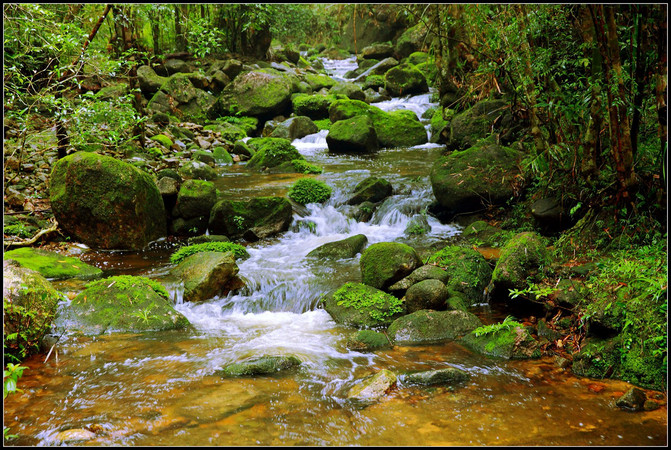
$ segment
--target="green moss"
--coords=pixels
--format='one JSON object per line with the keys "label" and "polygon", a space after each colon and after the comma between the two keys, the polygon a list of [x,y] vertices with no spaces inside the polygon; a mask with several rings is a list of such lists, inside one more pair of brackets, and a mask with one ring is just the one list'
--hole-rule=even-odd
{"label": "green moss", "polygon": [[374,322],[381,323],[388,322],[395,315],[404,312],[403,300],[381,291],[375,291],[365,288],[359,283],[355,283],[349,282],[344,285],[333,294],[333,298],[337,305],[343,307],[366,312]]}
{"label": "green moss", "polygon": [[296,159],[298,160],[292,160],[291,163],[297,173],[310,174],[319,174],[323,173],[323,169],[319,167],[304,160]]}
{"label": "green moss", "polygon": [[288,197],[300,204],[304,205],[310,203],[322,203],[326,201],[330,198],[332,192],[332,188],[322,181],[311,178],[302,178],[293,184],[288,193]]}
{"label": "green moss", "polygon": [[434,264],[448,272],[450,276],[447,286],[449,290],[463,294],[465,298],[472,304],[482,302],[483,292],[490,280],[492,271],[483,256],[478,252],[470,248],[455,246],[447,246],[429,257],[425,264]]}
{"label": "green moss", "polygon": [[216,122],[232,124],[244,130],[247,135],[251,135],[257,129],[259,120],[255,117],[244,116],[240,117],[236,116],[224,116],[216,118]]}
{"label": "green moss", "polygon": [[385,83],[383,75],[374,75],[367,76],[363,84],[363,89],[371,88],[376,90],[382,86],[383,88]]}
{"label": "green moss", "polygon": [[250,256],[243,246],[239,244],[228,242],[207,242],[205,243],[195,244],[190,246],[182,247],[171,255],[170,260],[172,264],[177,264],[184,260],[187,257],[197,253],[206,251],[227,252],[233,252],[236,258],[244,259]]}
{"label": "green moss", "polygon": [[281,165],[282,163],[305,159],[291,143],[288,139],[265,137],[267,138],[254,138],[249,140],[248,144],[257,150],[247,164],[247,168],[260,170],[266,168],[272,168]]}
{"label": "green moss", "polygon": [[233,163],[233,159],[229,152],[223,147],[217,146],[212,151],[214,159],[217,164],[229,164]]}
{"label": "green moss", "polygon": [[24,267],[37,271],[46,278],[57,279],[75,278],[86,279],[96,278],[102,276],[102,270],[87,264],[77,258],[61,255],[57,253],[26,247],[9,251],[4,253],[4,259],[12,259],[17,261]]}
{"label": "green moss", "polygon": [[327,118],[324,119],[321,119],[312,121],[316,124],[319,130],[330,130],[330,129],[332,122]]}
{"label": "green moss", "polygon": [[173,143],[171,139],[165,135],[163,134],[157,134],[159,135],[152,136],[150,139],[160,144],[164,147],[168,149],[172,147]]}
{"label": "green moss", "polygon": [[145,286],[150,288],[159,295],[169,300],[169,294],[165,287],[157,281],[144,277],[125,275],[120,275],[95,281],[87,284],[85,289],[104,287],[108,288],[113,285],[118,289],[124,290],[133,288],[139,286]]}
{"label": "green moss", "polygon": [[293,112],[298,116],[307,116],[314,120],[323,119],[328,117],[328,113],[331,103],[335,101],[336,97],[332,95],[297,94],[292,97]]}

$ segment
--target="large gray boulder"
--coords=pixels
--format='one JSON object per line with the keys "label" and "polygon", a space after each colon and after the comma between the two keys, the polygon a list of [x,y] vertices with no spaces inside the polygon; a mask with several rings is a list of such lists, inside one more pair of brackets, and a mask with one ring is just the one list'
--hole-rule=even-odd
{"label": "large gray boulder", "polygon": [[473,314],[461,310],[443,311],[420,310],[396,319],[389,327],[387,333],[390,339],[397,345],[420,345],[433,344],[456,339],[468,333],[482,325],[481,321]]}
{"label": "large gray boulder", "polygon": [[222,116],[235,115],[261,117],[269,117],[283,113],[290,104],[292,90],[292,82],[288,77],[278,72],[251,71],[237,76],[234,81],[225,87],[208,113],[211,119]]}
{"label": "large gray boulder", "polygon": [[212,209],[209,221],[209,229],[211,234],[221,234],[233,239],[241,237],[252,241],[267,237],[288,230],[293,214],[291,203],[285,197],[258,197],[250,200],[236,200],[224,199],[216,203]]}
{"label": "large gray boulder", "polygon": [[230,283],[235,277],[239,270],[232,252],[205,251],[196,253],[187,257],[170,272],[184,283],[184,292],[183,297],[184,301],[197,302],[207,300],[226,291]]}
{"label": "large gray boulder", "polygon": [[361,251],[368,241],[365,235],[361,234],[358,234],[339,241],[331,242],[322,245],[311,251],[307,256],[310,257],[318,258],[339,259],[352,258]]}

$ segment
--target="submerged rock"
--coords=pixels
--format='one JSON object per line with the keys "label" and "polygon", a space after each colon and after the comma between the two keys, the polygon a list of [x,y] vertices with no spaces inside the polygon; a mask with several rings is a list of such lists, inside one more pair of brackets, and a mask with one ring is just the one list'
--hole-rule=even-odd
{"label": "submerged rock", "polygon": [[446,368],[444,369],[440,369],[427,371],[417,372],[405,375],[404,381],[408,383],[422,385],[453,385],[465,382],[470,379],[470,375],[466,372],[462,370],[454,368]]}
{"label": "submerged rock", "polygon": [[371,330],[359,330],[349,338],[346,344],[348,349],[360,351],[372,351],[390,348],[391,344],[385,334],[383,333]]}
{"label": "submerged rock", "polygon": [[386,394],[391,389],[397,384],[397,376],[392,372],[386,369],[382,369],[374,375],[354,385],[347,393],[347,399],[363,402],[373,402],[378,400]]}
{"label": "submerged rock", "polygon": [[267,375],[291,369],[300,365],[301,363],[300,359],[292,355],[286,356],[265,356],[229,365],[217,372],[220,376],[229,377],[252,376],[259,375]]}

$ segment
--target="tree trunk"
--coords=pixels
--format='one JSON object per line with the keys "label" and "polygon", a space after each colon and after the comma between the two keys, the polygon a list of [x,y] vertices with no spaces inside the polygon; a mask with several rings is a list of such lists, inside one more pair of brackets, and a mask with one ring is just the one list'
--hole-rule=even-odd
{"label": "tree trunk", "polygon": [[667,61],[667,24],[666,20],[659,20],[657,34],[658,42],[658,55],[655,93],[658,118],[658,133],[660,141],[660,150],[659,154],[660,170],[660,178],[664,181],[662,185],[666,186],[666,156],[668,149],[667,116],[667,78],[668,74]]}
{"label": "tree trunk", "polygon": [[[601,54],[596,46],[592,49],[591,60],[590,88],[591,92],[590,107],[590,116],[584,140],[582,160],[581,163],[581,172],[589,183],[597,175],[597,160],[600,148],[600,142],[599,138],[602,122],[601,83],[600,78],[602,71],[602,61]],[[586,7],[581,12],[581,17],[583,37],[588,44],[595,45],[595,28]]]}
{"label": "tree trunk", "polygon": [[636,184],[636,179],[633,164],[633,156],[630,132],[630,124],[627,111],[627,97],[623,79],[616,25],[614,7],[600,5],[590,6],[596,31],[597,39],[604,63],[605,84],[608,102],[609,123],[611,152],[615,166],[619,188],[619,198],[623,201],[629,200],[629,189]]}
{"label": "tree trunk", "polygon": [[642,24],[643,18],[648,14],[648,9],[646,5],[636,5],[634,18],[635,22],[635,37],[636,47],[634,57],[634,65],[635,65],[633,78],[634,82],[633,110],[631,126],[631,137],[632,153],[635,158],[638,150],[638,138],[641,120],[644,94],[644,88],[648,80],[648,76],[646,52],[644,48],[644,41],[642,38]]}
{"label": "tree trunk", "polygon": [[182,28],[182,23],[181,10],[180,5],[174,3],[174,15],[175,37],[175,42],[177,51],[181,52],[186,51],[186,42],[183,29]]}

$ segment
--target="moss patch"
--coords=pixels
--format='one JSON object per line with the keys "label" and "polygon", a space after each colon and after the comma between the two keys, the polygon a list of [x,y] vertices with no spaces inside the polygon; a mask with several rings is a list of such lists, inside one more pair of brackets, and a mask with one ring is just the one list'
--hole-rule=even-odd
{"label": "moss patch", "polygon": [[230,242],[206,242],[204,243],[196,244],[184,247],[182,247],[171,255],[170,260],[172,264],[178,264],[187,257],[196,253],[208,251],[223,252],[227,252],[232,251],[237,259],[244,259],[249,257],[248,253],[242,245]]}
{"label": "moss patch", "polygon": [[295,182],[291,187],[288,193],[288,197],[300,204],[304,205],[310,203],[325,203],[330,197],[332,192],[332,188],[322,181],[311,178],[302,178]]}
{"label": "moss patch", "polygon": [[456,293],[461,293],[470,304],[481,303],[483,300],[483,293],[491,278],[492,270],[482,255],[478,252],[470,248],[455,246],[447,246],[429,257],[426,263],[435,265],[441,268],[447,272],[449,276],[449,280],[446,285],[449,290]]}
{"label": "moss patch", "polygon": [[323,300],[324,307],[337,323],[362,327],[388,326],[395,318],[404,313],[404,307],[403,300],[364,284],[348,282]]}
{"label": "moss patch", "polygon": [[3,258],[17,260],[22,266],[36,271],[45,277],[57,280],[71,278],[88,279],[99,278],[102,274],[102,270],[98,268],[88,265],[77,258],[60,255],[60,254],[39,249],[25,247],[13,250],[4,253]]}

